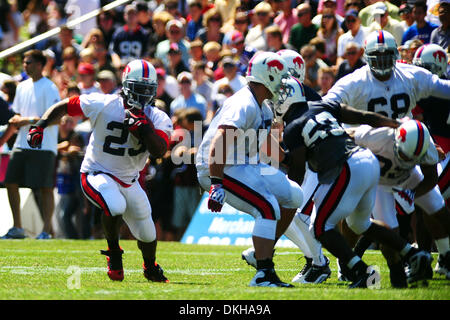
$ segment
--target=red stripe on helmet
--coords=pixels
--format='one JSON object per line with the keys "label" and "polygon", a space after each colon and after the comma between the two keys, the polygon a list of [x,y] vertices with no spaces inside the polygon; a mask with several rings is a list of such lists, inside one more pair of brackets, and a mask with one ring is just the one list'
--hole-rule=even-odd
{"label": "red stripe on helmet", "polygon": [[147,62],[143,60],[141,60],[143,68],[143,78],[149,78],[149,68]]}
{"label": "red stripe on helmet", "polygon": [[418,128],[418,140],[415,151],[414,150],[414,155],[417,156],[420,154],[423,148],[424,144],[424,129],[421,123],[422,122],[420,122],[416,120],[417,121],[415,121]]}

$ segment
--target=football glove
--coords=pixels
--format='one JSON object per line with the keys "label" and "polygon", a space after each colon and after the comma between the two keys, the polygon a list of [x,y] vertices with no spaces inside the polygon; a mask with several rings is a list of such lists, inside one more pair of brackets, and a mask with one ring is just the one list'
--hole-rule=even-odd
{"label": "football glove", "polygon": [[125,112],[124,126],[131,132],[133,133],[138,132],[138,130],[142,127],[146,125],[149,125],[149,120],[146,116],[142,111],[138,113],[132,113],[130,110],[126,109]]}
{"label": "football glove", "polygon": [[414,204],[415,192],[409,189],[406,189],[392,188],[393,192],[394,198],[407,214],[411,214],[414,210],[415,209]]}
{"label": "football glove", "polygon": [[40,126],[34,125],[36,126],[31,126],[27,135],[27,141],[28,143],[31,148],[36,148],[40,149],[42,144],[44,128]]}
{"label": "football glove", "polygon": [[208,205],[208,209],[209,209],[213,212],[220,212],[224,204],[226,196],[224,188],[222,183],[217,183],[211,185],[209,193]]}

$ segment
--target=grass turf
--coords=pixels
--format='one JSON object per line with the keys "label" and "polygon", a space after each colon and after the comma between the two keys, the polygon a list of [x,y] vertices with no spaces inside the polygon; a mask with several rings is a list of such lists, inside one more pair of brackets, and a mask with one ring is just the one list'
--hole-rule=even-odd
{"label": "grass turf", "polygon": [[[124,257],[125,278],[123,282],[112,282],[106,275],[106,257],[99,254],[99,249],[106,249],[106,242],[102,240],[41,240],[28,239],[24,240],[0,240],[0,300],[182,300],[301,300],[305,299],[328,300],[450,300],[450,282],[442,276],[434,275],[427,288],[405,289],[394,289],[390,287],[388,270],[385,261],[379,251],[369,250],[363,258],[369,264],[379,266],[381,273],[381,289],[347,289],[347,283],[337,281],[336,259],[326,253],[331,261],[332,276],[325,283],[318,285],[307,285],[295,284],[295,288],[290,289],[274,288],[252,288],[247,286],[256,272],[241,259],[240,254],[245,247],[234,246],[188,245],[175,242],[158,242],[157,261],[163,268],[170,281],[168,284],[148,282],[142,275],[142,258],[135,241],[121,241],[121,245],[125,252]],[[289,282],[301,268],[305,261],[298,250],[290,248],[277,248],[274,259],[277,272],[282,280]],[[438,258],[434,253],[433,267]]]}

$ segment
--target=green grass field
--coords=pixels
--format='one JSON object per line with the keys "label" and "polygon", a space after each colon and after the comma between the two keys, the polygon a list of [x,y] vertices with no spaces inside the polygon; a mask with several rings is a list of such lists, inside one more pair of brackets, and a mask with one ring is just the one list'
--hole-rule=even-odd
{"label": "green grass field", "polygon": [[[332,277],[320,285],[295,285],[294,289],[271,288],[249,288],[248,284],[254,274],[254,269],[241,260],[240,253],[246,247],[188,245],[175,242],[159,242],[157,260],[164,269],[171,283],[165,284],[148,282],[142,275],[142,259],[135,241],[120,241],[125,252],[124,257],[125,278],[123,282],[111,282],[106,274],[106,258],[98,253],[100,249],[105,249],[106,242],[98,240],[85,241],[53,240],[44,241],[30,240],[0,240],[0,299],[5,300],[144,300],[299,300],[307,299],[322,300],[354,300],[446,300],[450,299],[450,282],[437,274],[427,288],[407,289],[390,289],[388,269],[379,251],[369,250],[364,257],[365,262],[381,267],[381,289],[361,289],[351,290],[347,288],[347,283],[337,281],[336,270],[336,260],[328,254],[331,261]],[[291,248],[277,248],[274,259],[278,274],[282,280],[289,282],[299,270],[305,261],[299,251]],[[434,254],[433,267],[437,258]]]}

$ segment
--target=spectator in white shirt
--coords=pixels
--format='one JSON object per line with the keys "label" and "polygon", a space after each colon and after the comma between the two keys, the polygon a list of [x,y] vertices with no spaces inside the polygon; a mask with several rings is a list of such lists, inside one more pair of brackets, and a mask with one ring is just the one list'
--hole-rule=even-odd
{"label": "spectator in white shirt", "polygon": [[364,47],[364,43],[367,32],[367,27],[362,26],[360,18],[358,17],[358,13],[355,9],[351,9],[346,12],[344,23],[348,29],[348,31],[339,37],[337,47],[337,53],[338,57],[337,64],[338,66],[344,59],[345,49],[347,44],[351,42],[357,43],[360,47]]}

